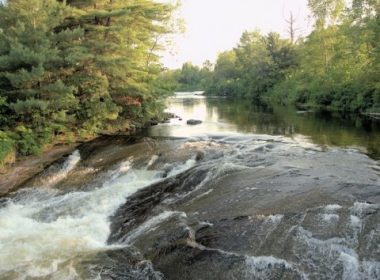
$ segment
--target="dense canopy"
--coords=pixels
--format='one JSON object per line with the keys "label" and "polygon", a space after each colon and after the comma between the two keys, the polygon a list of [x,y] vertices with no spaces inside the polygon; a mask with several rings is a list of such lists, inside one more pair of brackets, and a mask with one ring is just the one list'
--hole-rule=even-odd
{"label": "dense canopy", "polygon": [[127,130],[159,115],[162,111],[164,98],[168,93],[166,86],[157,79],[162,69],[157,52],[162,49],[162,36],[172,32],[172,13],[176,6],[152,0],[70,0],[66,1],[48,0],[10,0],[0,5],[0,163],[13,156],[15,151],[23,155],[38,153],[46,143],[61,140],[67,141],[85,137],[104,131]]}

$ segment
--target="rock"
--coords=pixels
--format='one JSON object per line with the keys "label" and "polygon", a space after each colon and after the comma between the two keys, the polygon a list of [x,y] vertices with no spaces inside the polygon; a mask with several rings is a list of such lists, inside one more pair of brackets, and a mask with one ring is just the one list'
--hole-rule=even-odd
{"label": "rock", "polygon": [[167,112],[165,113],[164,114],[164,118],[170,119],[177,118],[179,117],[174,113],[168,112]]}
{"label": "rock", "polygon": [[202,151],[198,151],[195,158],[196,161],[200,161],[200,160],[204,159],[204,153]]}
{"label": "rock", "polygon": [[187,124],[190,125],[197,125],[202,123],[202,121],[201,120],[189,119],[191,120],[187,120]]}
{"label": "rock", "polygon": [[17,161],[12,163],[13,159],[13,155],[9,156],[10,164],[0,169],[0,197],[4,196],[8,193],[22,187],[23,184],[38,174],[44,171],[44,169],[51,165],[55,162],[63,157],[71,154],[76,148],[80,144],[77,142],[69,145],[56,145],[49,148],[44,151],[41,155],[35,156],[30,156],[22,157]]}

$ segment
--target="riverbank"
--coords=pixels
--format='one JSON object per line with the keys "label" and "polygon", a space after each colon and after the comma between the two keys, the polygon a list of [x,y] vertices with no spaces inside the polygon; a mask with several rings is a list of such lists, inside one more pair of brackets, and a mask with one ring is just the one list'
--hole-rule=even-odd
{"label": "riverbank", "polygon": [[67,156],[73,152],[80,144],[78,141],[77,143],[56,145],[45,149],[41,155],[27,156],[18,158],[16,162],[12,164],[7,165],[0,170],[0,197],[1,197],[16,189],[29,179],[35,176],[41,172],[47,167],[56,161],[63,157]]}
{"label": "riverbank", "polygon": [[81,145],[87,144],[101,137],[108,137],[131,136],[136,135],[145,129],[162,123],[168,122],[169,119],[177,116],[170,113],[164,113],[161,118],[153,119],[147,122],[139,128],[135,126],[126,130],[110,131],[112,130],[103,131],[97,135],[77,139],[72,143],[65,143],[61,141],[54,144],[46,145],[41,154],[37,155],[23,156],[17,156],[13,162],[5,164],[3,167],[0,167],[0,198],[11,192],[16,190],[20,187],[27,181],[40,173],[55,162],[70,155],[73,151]]}
{"label": "riverbank", "polygon": [[380,113],[362,113],[362,115],[363,115],[370,118],[380,121]]}

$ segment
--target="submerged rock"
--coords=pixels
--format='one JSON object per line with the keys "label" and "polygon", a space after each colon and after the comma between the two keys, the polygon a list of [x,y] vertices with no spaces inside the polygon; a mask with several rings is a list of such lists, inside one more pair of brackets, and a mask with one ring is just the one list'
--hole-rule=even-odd
{"label": "submerged rock", "polygon": [[187,124],[190,125],[197,125],[202,123],[202,121],[201,120],[191,119],[189,120],[187,120]]}

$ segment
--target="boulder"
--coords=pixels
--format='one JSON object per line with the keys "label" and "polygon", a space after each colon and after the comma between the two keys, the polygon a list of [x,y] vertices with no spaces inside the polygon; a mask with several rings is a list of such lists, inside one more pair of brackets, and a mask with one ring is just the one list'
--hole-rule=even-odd
{"label": "boulder", "polygon": [[202,121],[201,120],[189,119],[188,121],[187,119],[187,124],[190,125],[197,125],[202,123]]}

